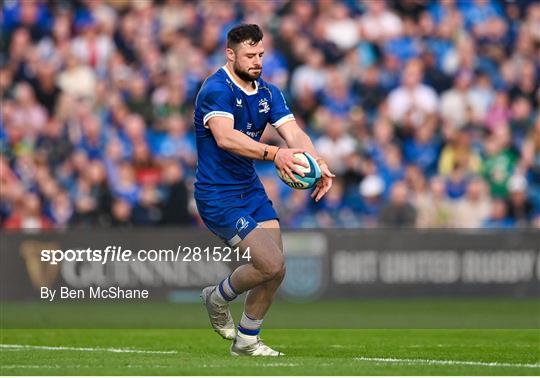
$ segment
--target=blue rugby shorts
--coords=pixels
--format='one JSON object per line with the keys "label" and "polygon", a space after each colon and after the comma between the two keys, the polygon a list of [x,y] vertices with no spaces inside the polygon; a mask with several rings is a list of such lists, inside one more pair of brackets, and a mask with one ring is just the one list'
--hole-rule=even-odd
{"label": "blue rugby shorts", "polygon": [[263,188],[254,188],[253,190],[240,194],[227,196],[216,200],[206,200],[196,199],[197,208],[201,217],[208,229],[222,239],[230,246],[235,246],[249,234],[261,222],[274,219],[279,219],[276,212],[273,207]]}

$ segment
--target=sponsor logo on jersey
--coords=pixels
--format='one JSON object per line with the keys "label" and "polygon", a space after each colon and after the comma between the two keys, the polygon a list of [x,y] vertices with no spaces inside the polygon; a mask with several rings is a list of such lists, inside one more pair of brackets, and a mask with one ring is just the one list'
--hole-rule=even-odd
{"label": "sponsor logo on jersey", "polygon": [[259,101],[259,113],[268,113],[269,109],[270,111],[270,105],[269,107],[268,100],[265,98],[264,98]]}
{"label": "sponsor logo on jersey", "polygon": [[242,132],[252,138],[257,138],[262,134],[264,130],[259,130],[253,131],[247,130]]}
{"label": "sponsor logo on jersey", "polygon": [[236,102],[236,106],[238,107],[242,107],[242,99],[238,99],[237,97]]}

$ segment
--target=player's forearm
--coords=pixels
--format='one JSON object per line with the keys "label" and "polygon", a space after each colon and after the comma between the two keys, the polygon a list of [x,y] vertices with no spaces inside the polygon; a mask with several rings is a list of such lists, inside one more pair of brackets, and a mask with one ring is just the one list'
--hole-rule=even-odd
{"label": "player's forearm", "polygon": [[[265,154],[265,149],[267,149],[267,145],[256,141],[238,130],[230,130],[227,134],[216,140],[219,147],[232,153],[253,159],[264,160]],[[267,152],[267,160],[271,157]]]}
{"label": "player's forearm", "polygon": [[319,157],[317,152],[311,140],[307,134],[303,131],[299,129],[299,131],[295,133],[295,135],[285,139],[288,147],[291,148],[301,149],[306,151],[314,157],[317,158]]}

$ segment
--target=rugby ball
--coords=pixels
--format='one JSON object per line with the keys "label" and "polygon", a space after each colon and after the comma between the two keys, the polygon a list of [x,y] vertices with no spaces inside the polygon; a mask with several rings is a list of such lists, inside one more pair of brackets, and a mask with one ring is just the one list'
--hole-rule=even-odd
{"label": "rugby ball", "polygon": [[288,178],[284,178],[276,167],[278,175],[283,182],[289,186],[294,189],[303,190],[309,189],[314,187],[321,177],[321,171],[315,159],[308,153],[297,153],[293,156],[299,160],[306,163],[309,167],[308,168],[298,165],[297,166],[305,175],[304,177],[297,175],[299,174],[294,173],[294,175],[300,182],[295,182]]}

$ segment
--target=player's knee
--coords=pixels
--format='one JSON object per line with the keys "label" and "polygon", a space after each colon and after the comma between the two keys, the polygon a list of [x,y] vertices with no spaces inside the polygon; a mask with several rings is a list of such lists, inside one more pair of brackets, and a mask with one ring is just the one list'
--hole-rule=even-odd
{"label": "player's knee", "polygon": [[284,278],[286,273],[286,268],[284,263],[281,268],[274,278],[274,280],[280,283],[282,282]]}
{"label": "player's knee", "polygon": [[271,280],[278,278],[283,274],[284,276],[285,271],[284,260],[282,256],[281,256],[264,265],[260,270],[264,280],[266,281]]}

